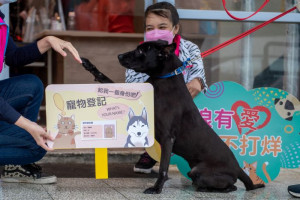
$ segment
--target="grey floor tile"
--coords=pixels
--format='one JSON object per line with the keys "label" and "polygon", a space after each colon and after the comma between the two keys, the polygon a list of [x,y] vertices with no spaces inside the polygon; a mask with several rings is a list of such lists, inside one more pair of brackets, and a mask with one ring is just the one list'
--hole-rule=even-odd
{"label": "grey floor tile", "polygon": [[174,176],[169,176],[169,180],[165,182],[165,187],[170,187],[181,188],[185,187],[192,186],[192,181],[179,174],[180,175]]}
{"label": "grey floor tile", "polygon": [[110,186],[106,184],[105,180],[97,180],[94,178],[58,178],[56,184],[47,185],[43,185],[47,190],[48,191],[55,188],[66,188],[70,189],[75,188],[97,188],[101,187],[102,188],[107,187],[105,188],[110,187]]}
{"label": "grey floor tile", "polygon": [[114,189],[109,186],[102,180],[98,180],[91,178],[59,178],[57,184],[49,185],[45,185],[43,186],[45,189],[53,199],[57,200],[70,199],[74,200],[79,199],[77,200],[90,199],[126,199],[126,198]]}
{"label": "grey floor tile", "polygon": [[140,179],[132,178],[113,178],[103,181],[108,184],[110,187],[117,188],[141,188],[145,189],[149,187],[153,186],[156,180],[156,178],[149,178],[145,179],[139,178]]}
{"label": "grey floor tile", "polygon": [[51,197],[47,192],[41,185],[18,183],[1,183],[0,181],[0,199],[7,200],[18,200],[20,199],[33,200],[43,199],[47,200],[52,198]]}
{"label": "grey floor tile", "polygon": [[61,200],[68,199],[74,200],[105,199],[112,199],[121,200],[126,199],[135,200],[162,199],[183,200],[187,199],[191,200],[198,199],[213,199],[217,200],[222,199],[233,199],[242,200],[246,199],[263,200],[279,200],[294,199],[288,194],[287,189],[288,185],[296,184],[300,184],[300,169],[290,170],[283,169],[275,181],[267,184],[265,188],[259,189],[252,191],[246,191],[244,185],[239,181],[235,184],[238,188],[237,191],[225,194],[219,193],[203,193],[197,192],[190,181],[178,173],[170,173],[170,179],[166,182],[161,194],[156,195],[142,194],[145,189],[154,185],[156,178],[143,178],[139,177],[133,178],[110,178],[106,180],[97,180],[93,178],[58,178],[57,184],[50,185],[16,184],[0,183],[0,200],[5,200],[32,199],[36,200],[43,199]]}
{"label": "grey floor tile", "polygon": [[92,188],[85,188],[83,191],[82,188],[76,188],[78,189],[73,188],[72,190],[65,188],[59,188],[55,191],[50,192],[51,197],[55,200],[71,200],[69,199],[76,200],[85,200],[102,199],[117,199],[124,200],[128,199],[126,198],[121,194],[117,191],[111,188],[96,188],[98,189]]}
{"label": "grey floor tile", "polygon": [[184,199],[192,200],[197,199],[196,197],[180,189],[174,188],[163,188],[163,190],[161,194],[145,194],[143,193],[144,189],[140,188],[135,189],[127,188],[116,188],[116,190],[123,194],[125,197],[131,200],[142,200],[140,199],[147,200],[154,199],[177,200],[175,199],[186,200]]}
{"label": "grey floor tile", "polygon": [[237,186],[238,190],[233,192],[227,193],[204,193],[195,191],[195,188],[194,188],[190,186],[184,186],[182,189],[185,191],[198,198],[209,199],[223,199],[250,200],[279,200],[294,199],[288,194],[287,189],[288,185],[280,183],[278,183],[272,182],[268,184],[267,183],[265,188],[261,188],[254,190],[250,191],[246,191],[244,186],[242,182],[238,181],[235,185]]}

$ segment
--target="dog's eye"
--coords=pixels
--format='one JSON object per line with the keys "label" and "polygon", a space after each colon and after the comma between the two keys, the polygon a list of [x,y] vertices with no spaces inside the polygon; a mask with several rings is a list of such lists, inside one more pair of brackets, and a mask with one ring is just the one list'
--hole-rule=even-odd
{"label": "dog's eye", "polygon": [[133,125],[134,128],[137,128],[135,127],[137,126]]}
{"label": "dog's eye", "polygon": [[289,116],[292,114],[289,112],[286,114]]}
{"label": "dog's eye", "polygon": [[140,48],[139,50],[139,53],[142,54],[143,54],[143,52]]}
{"label": "dog's eye", "polygon": [[144,127],[144,125],[141,126]]}
{"label": "dog's eye", "polygon": [[151,48],[151,46],[148,46],[148,50],[152,49]]}

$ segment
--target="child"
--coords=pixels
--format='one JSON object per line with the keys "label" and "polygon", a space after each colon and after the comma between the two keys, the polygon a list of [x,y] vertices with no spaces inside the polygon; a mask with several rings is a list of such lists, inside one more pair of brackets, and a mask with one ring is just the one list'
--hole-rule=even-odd
{"label": "child", "polygon": [[[178,33],[180,28],[179,21],[179,16],[177,11],[175,7],[171,4],[167,2],[162,2],[151,5],[147,8],[145,12],[145,33],[146,41],[165,40],[169,42],[169,44],[176,43],[177,47],[175,53],[179,58],[183,62],[189,58],[192,60],[200,55],[200,51],[198,46],[189,41],[182,38]],[[207,87],[202,59],[200,58],[192,62],[192,66],[190,66],[183,72],[186,85],[190,93],[193,98],[198,95],[201,91],[206,89]],[[134,167],[134,172],[147,173],[151,173],[152,167],[155,165],[156,161],[154,160],[145,152],[141,157]],[[150,77],[147,75],[142,73],[138,73],[133,70],[127,69],[126,72],[126,83],[139,82],[144,82]]]}

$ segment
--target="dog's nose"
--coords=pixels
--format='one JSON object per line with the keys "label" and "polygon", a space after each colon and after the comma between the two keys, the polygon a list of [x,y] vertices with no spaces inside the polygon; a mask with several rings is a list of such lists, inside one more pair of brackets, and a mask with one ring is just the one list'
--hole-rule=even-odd
{"label": "dog's nose", "polygon": [[141,136],[141,132],[137,132],[137,135],[140,136]]}
{"label": "dog's nose", "polygon": [[119,60],[122,60],[123,58],[123,54],[119,54],[118,57]]}

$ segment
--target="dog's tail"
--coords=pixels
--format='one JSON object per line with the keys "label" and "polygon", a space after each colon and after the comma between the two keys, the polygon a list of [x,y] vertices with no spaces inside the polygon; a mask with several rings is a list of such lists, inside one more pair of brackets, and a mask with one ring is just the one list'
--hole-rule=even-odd
{"label": "dog's tail", "polygon": [[252,181],[248,175],[244,172],[242,168],[241,167],[238,175],[238,179],[243,182],[245,186],[247,191],[249,190],[253,190],[259,188],[261,188],[265,186],[264,184],[258,184],[254,185]]}

